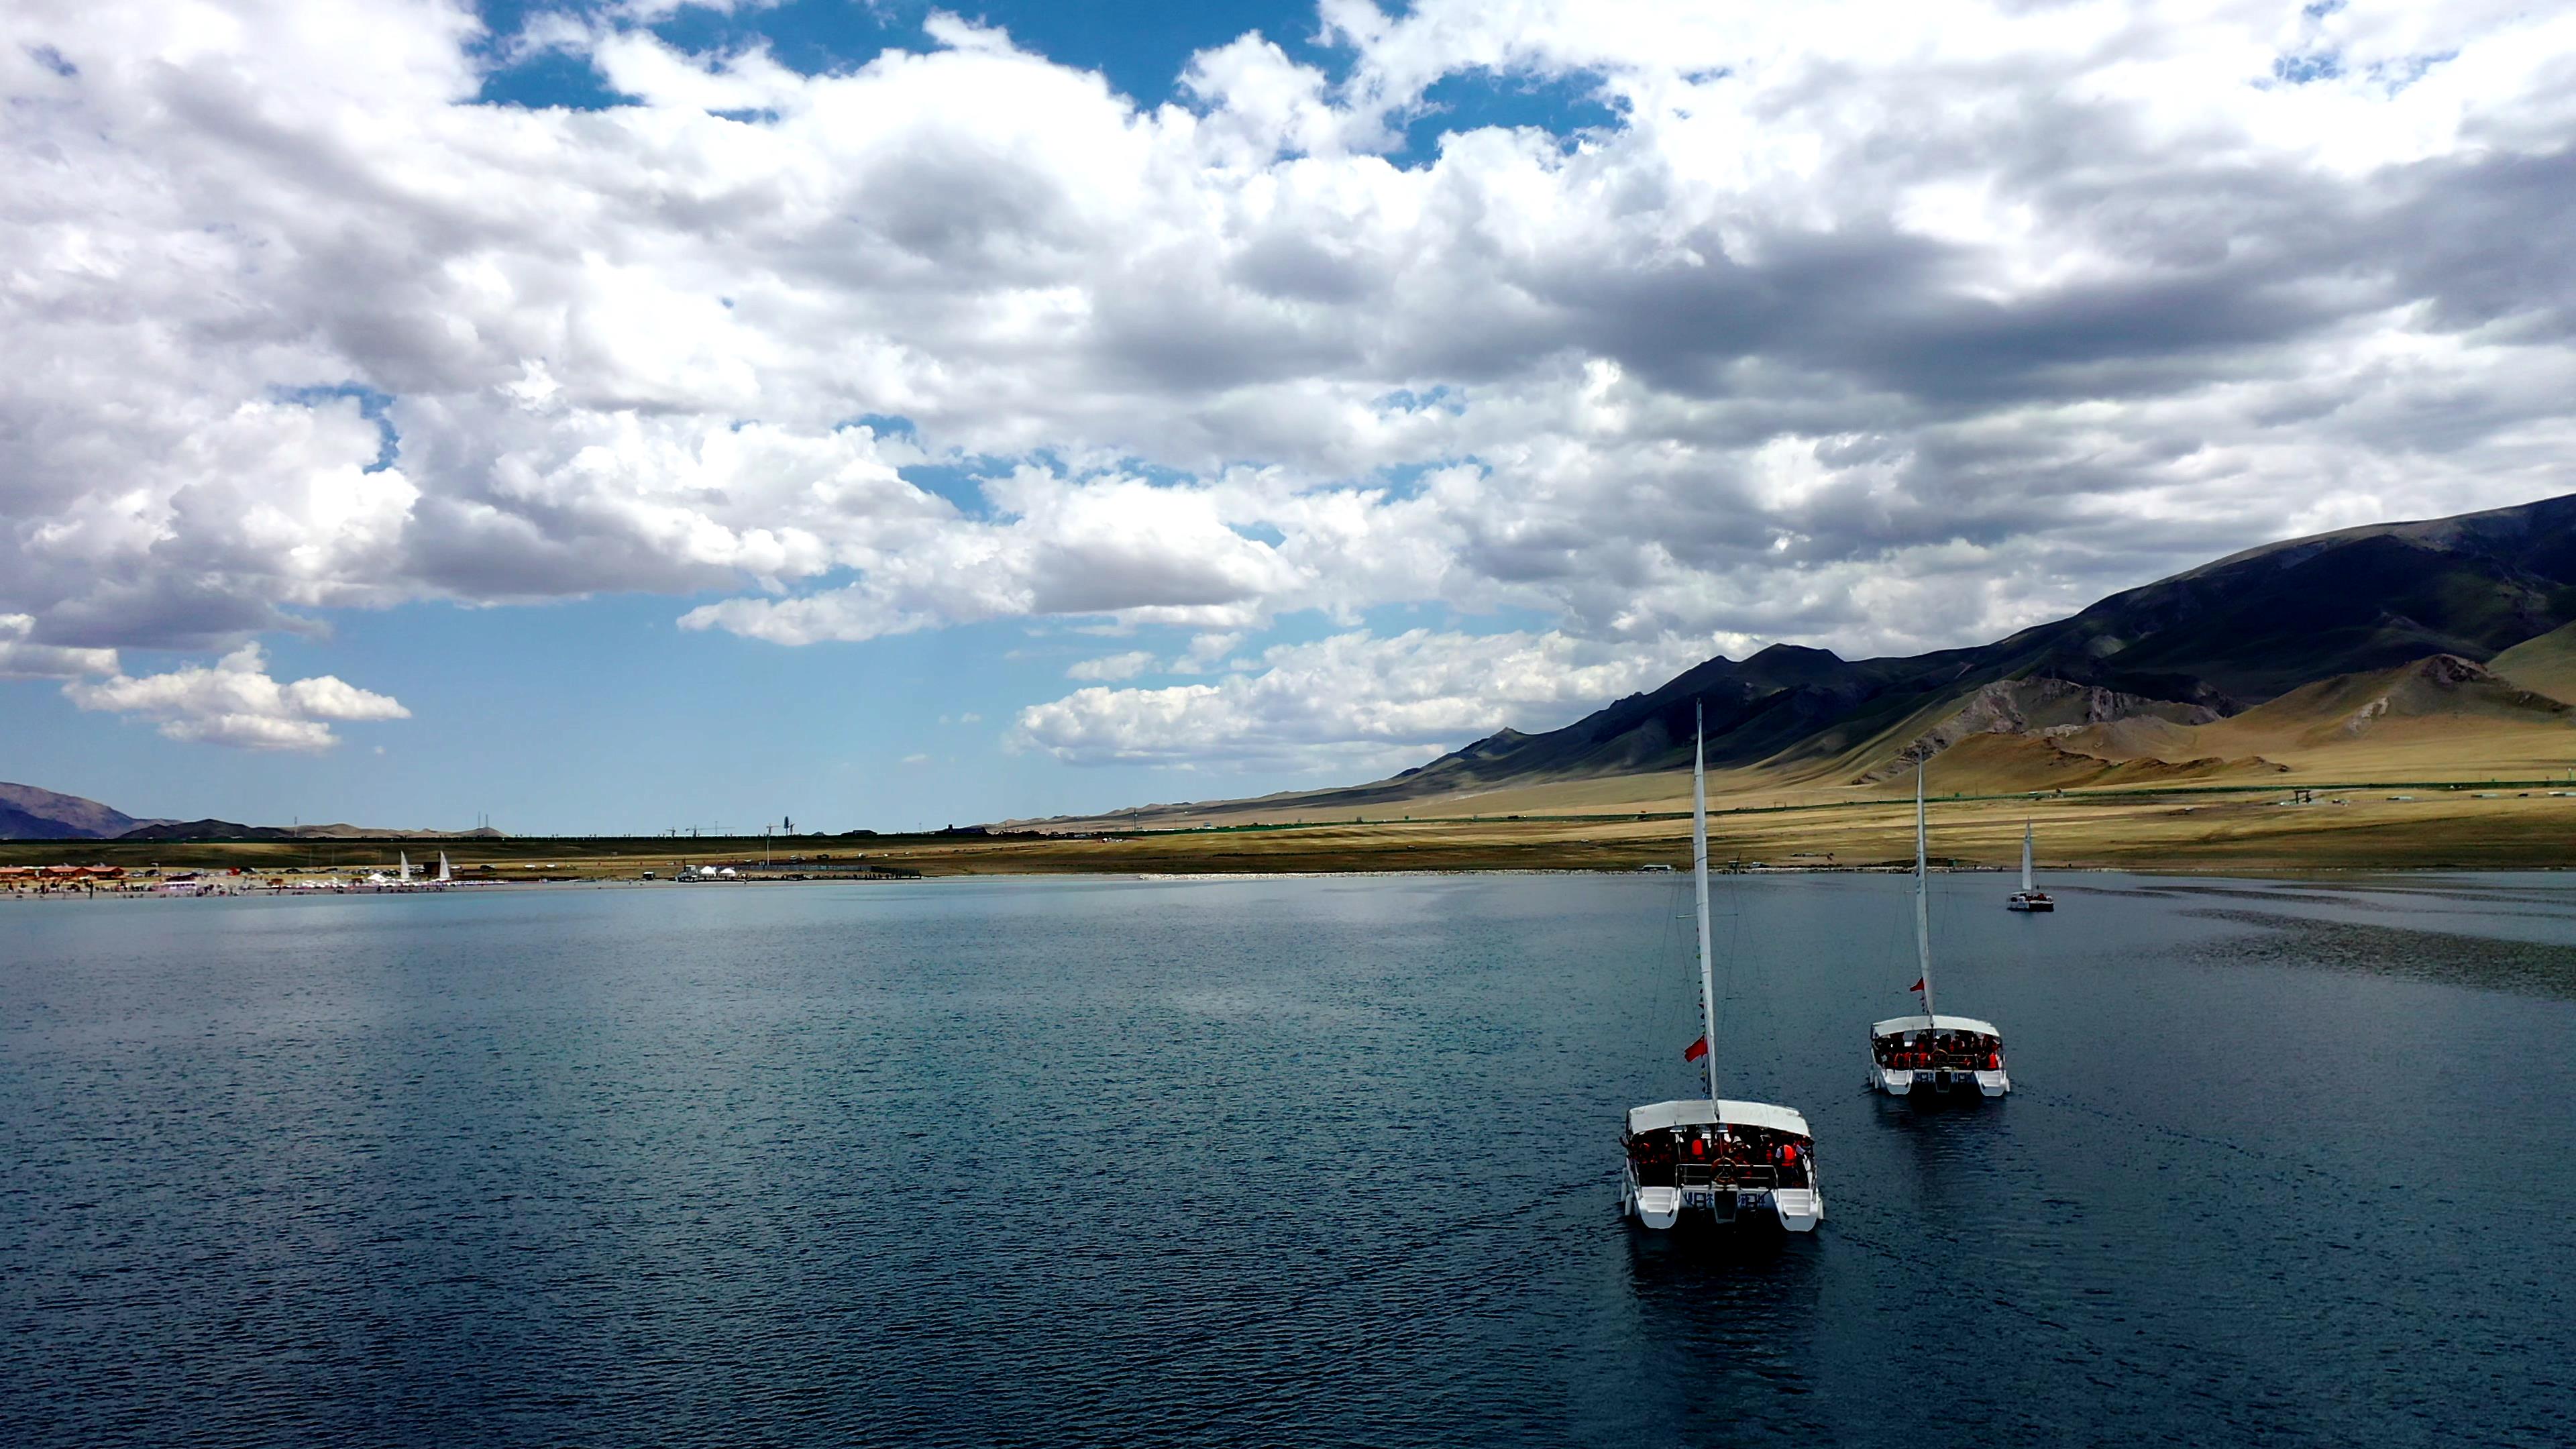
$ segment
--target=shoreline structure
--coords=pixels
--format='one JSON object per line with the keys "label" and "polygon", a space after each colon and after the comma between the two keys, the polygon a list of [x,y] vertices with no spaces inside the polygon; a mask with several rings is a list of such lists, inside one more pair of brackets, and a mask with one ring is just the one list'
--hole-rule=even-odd
{"label": "shoreline structure", "polygon": [[[677,887],[682,882],[603,876],[571,880],[458,882],[443,886],[351,886],[344,889],[249,886],[184,893],[141,886],[126,890],[17,891],[0,886],[0,906],[200,901],[213,899],[318,901],[358,897],[512,893],[569,885],[594,890],[641,890]],[[1214,885],[1260,882],[1506,876],[1626,876],[1638,872],[1583,868],[1525,867],[1458,867],[1454,868],[1252,872],[1138,872],[1104,871],[955,873],[906,879],[874,878],[875,883],[925,885],[1004,880],[1050,880]],[[2133,867],[2091,866],[2064,868],[2063,876],[2113,875],[2292,882],[2421,875],[2519,875],[2568,871],[2576,865],[2536,867],[2337,867],[2306,869],[2156,870]],[[1910,870],[1872,865],[1847,867],[1767,867],[1735,873],[1753,875],[1860,874],[1910,876]],[[840,880],[752,875],[724,883],[735,885],[801,885],[871,883],[871,879]],[[1932,867],[1931,874],[2011,874],[2004,866]]]}

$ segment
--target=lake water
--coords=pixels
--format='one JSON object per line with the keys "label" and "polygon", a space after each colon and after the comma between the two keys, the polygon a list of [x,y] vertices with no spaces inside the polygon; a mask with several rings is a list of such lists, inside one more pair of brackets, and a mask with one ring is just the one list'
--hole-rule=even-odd
{"label": "lake water", "polygon": [[1801,1108],[1815,1128],[1830,1217],[1817,1235],[1646,1236],[1615,1216],[1616,1128],[1627,1105],[1691,1092],[1680,1049],[1696,1035],[1686,878],[1549,876],[1185,882],[1099,880],[498,891],[363,899],[0,905],[0,1444],[442,1444],[2057,1444],[2568,1444],[2576,1396],[2576,877],[2388,878],[2305,885],[2060,876],[2055,917],[2010,916],[1998,875],[1935,881],[1941,1005],[2002,1024],[2018,1092],[1967,1110],[1882,1102],[1861,1090],[1867,1021],[1907,1010],[1914,972],[1907,881],[1820,875],[1722,880],[1717,889],[1725,1089]]}

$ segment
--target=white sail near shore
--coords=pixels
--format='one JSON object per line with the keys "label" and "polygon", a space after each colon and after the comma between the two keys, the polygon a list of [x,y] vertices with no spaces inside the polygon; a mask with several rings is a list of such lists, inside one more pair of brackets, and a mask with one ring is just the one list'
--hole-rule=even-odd
{"label": "white sail near shore", "polygon": [[[1910,989],[1921,997],[1921,1012],[1872,1024],[1868,1086],[1891,1097],[1909,1097],[1919,1086],[1943,1095],[1962,1087],[1984,1097],[2002,1097],[2011,1090],[1999,1029],[1988,1021],[1936,1014],[1928,902],[1928,835],[1924,761],[1918,757],[1914,909],[1918,978]],[[2026,825],[2024,869],[2029,870],[2029,831]],[[2017,902],[2035,893],[2026,891],[2014,898]]]}
{"label": "white sail near shore", "polygon": [[2008,909],[2018,912],[2033,913],[2054,912],[2054,901],[2048,894],[2036,888],[2034,873],[2034,838],[2032,826],[2026,821],[2021,861],[2021,888],[2008,899]]}

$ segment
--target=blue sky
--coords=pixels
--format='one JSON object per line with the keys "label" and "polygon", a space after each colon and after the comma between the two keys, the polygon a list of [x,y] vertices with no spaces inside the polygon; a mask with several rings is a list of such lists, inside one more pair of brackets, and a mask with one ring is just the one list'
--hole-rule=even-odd
{"label": "blue sky", "polygon": [[1253,5],[533,4],[458,11],[450,0],[145,0],[11,11],[0,71],[11,109],[0,325],[22,367],[0,381],[0,775],[150,814],[579,832],[748,824],[907,828],[1376,778],[1505,726],[1548,728],[1709,656],[1787,639],[1863,655],[1975,643],[2263,539],[2568,491],[2567,168],[2576,110],[2551,78],[2576,48],[2565,19],[2504,5],[2244,6],[2180,16],[2119,7],[1575,4]]}
{"label": "blue sky", "polygon": [[[1006,744],[1015,709],[1056,689],[1066,666],[1114,650],[1089,637],[993,625],[798,650],[676,628],[669,596],[612,595],[500,610],[423,602],[388,610],[310,609],[317,635],[273,638],[274,673],[359,675],[411,707],[411,720],[343,728],[349,744],[317,756],[172,742],[149,728],[79,711],[42,680],[0,680],[22,732],[8,765],[28,782],[94,796],[140,816],[335,819],[450,829],[484,815],[522,832],[749,826],[793,818],[801,828],[907,828],[1251,792],[1335,775],[1295,770],[1242,775],[1105,765],[1077,768]],[[1317,24],[1310,6],[1201,3],[999,4],[954,9],[1065,65],[1094,71],[1147,107],[1173,100],[1176,79],[1194,53],[1257,30],[1308,61],[1334,69],[1337,52],[1309,43]],[[693,7],[650,29],[683,45],[717,50],[761,43],[801,72],[848,70],[891,48],[925,48],[928,5],[802,0],[728,15]],[[1483,79],[1451,82],[1408,141],[1436,142],[1440,117],[1471,114],[1475,123],[1577,129],[1607,116],[1577,88]],[[499,106],[601,108],[623,102],[584,60],[549,54],[491,68],[480,95]],[[927,464],[904,472],[970,508],[981,508],[968,464]],[[496,41],[515,34],[538,6],[478,6]],[[1323,632],[1313,617],[1280,619],[1270,637],[1287,642]],[[1185,647],[1187,633],[1148,629],[1126,643]]]}

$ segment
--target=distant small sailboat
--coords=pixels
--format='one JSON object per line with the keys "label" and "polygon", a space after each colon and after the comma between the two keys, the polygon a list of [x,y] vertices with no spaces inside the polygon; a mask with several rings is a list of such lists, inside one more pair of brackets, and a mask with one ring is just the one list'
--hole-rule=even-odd
{"label": "distant small sailboat", "polygon": [[1920,1086],[1943,1094],[1971,1084],[1984,1097],[2002,1097],[2012,1089],[2004,1062],[1999,1031],[1991,1021],[1935,1014],[1933,972],[1928,926],[1927,839],[1922,760],[1918,758],[1915,899],[1919,976],[1912,989],[1922,996],[1923,1013],[1873,1023],[1869,1086],[1890,1096],[1909,1096]]}
{"label": "distant small sailboat", "polygon": [[451,867],[446,853],[442,850],[439,854],[438,873],[435,879],[438,883],[444,884],[453,882]]}
{"label": "distant small sailboat", "polygon": [[2008,909],[2021,912],[2054,912],[2054,901],[2048,894],[2035,888],[2033,869],[2033,834],[2031,825],[2026,821],[2021,860],[2021,888],[2008,899]]}
{"label": "distant small sailboat", "polygon": [[1703,742],[1695,741],[1693,854],[1703,1034],[1683,1055],[1701,1063],[1707,1097],[1651,1103],[1627,1111],[1623,1130],[1622,1214],[1651,1229],[1671,1229],[1687,1214],[1717,1222],[1733,1222],[1750,1213],[1766,1212],[1790,1232],[1812,1232],[1825,1213],[1814,1161],[1812,1133],[1800,1112],[1774,1104],[1720,1099],[1717,1095]]}

